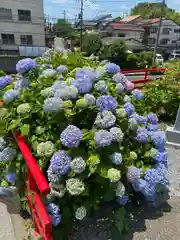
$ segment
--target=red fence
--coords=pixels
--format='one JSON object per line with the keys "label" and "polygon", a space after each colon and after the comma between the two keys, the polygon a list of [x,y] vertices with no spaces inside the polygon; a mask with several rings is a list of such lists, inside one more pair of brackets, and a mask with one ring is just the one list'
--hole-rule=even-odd
{"label": "red fence", "polygon": [[[152,69],[134,70],[123,70],[120,72],[126,75],[131,74],[142,73],[144,73],[144,79],[138,80],[133,81],[133,84],[134,82],[136,88],[142,88],[144,85],[145,84],[151,81],[159,79],[157,77],[156,79],[151,77],[150,79],[149,75],[153,72],[158,72],[156,73],[160,72],[163,73],[167,70],[169,69],[165,68],[150,68]],[[130,76],[132,75],[128,75]],[[133,74],[132,76],[134,76]],[[138,75],[137,76],[138,78]]]}
{"label": "red fence", "polygon": [[[25,191],[32,214],[32,218],[34,223],[35,232],[41,236],[43,240],[52,240],[52,224],[44,203],[44,197],[50,192],[50,188],[48,183],[37,163],[30,151],[23,138],[19,134],[15,134],[15,138],[19,148],[23,156],[26,163],[27,169],[26,187]],[[134,73],[144,73],[144,80],[137,80],[134,82],[137,88],[137,83],[138,84],[145,84],[153,79],[148,79],[148,75],[152,72],[162,71],[163,72],[167,70],[166,68],[151,68],[153,69],[122,71],[123,74]],[[4,104],[1,100],[0,104]],[[139,89],[142,85],[138,87]]]}

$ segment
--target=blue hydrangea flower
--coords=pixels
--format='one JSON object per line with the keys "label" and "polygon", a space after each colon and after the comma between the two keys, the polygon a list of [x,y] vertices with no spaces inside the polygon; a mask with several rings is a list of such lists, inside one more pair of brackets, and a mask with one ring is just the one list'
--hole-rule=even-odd
{"label": "blue hydrangea flower", "polygon": [[60,138],[61,141],[64,146],[70,148],[74,148],[78,147],[82,138],[83,137],[82,132],[80,129],[75,126],[71,125],[70,125],[61,133]]}
{"label": "blue hydrangea flower", "polygon": [[167,152],[166,151],[162,152],[157,151],[157,154],[153,157],[155,161],[156,160],[158,163],[167,162],[168,156]]}
{"label": "blue hydrangea flower", "polygon": [[56,70],[58,73],[66,72],[68,70],[67,66],[63,65],[61,65],[57,67]]}
{"label": "blue hydrangea flower", "polygon": [[103,148],[107,146],[110,146],[112,141],[112,134],[106,130],[101,130],[95,133],[95,142],[98,147]]}
{"label": "blue hydrangea flower", "polygon": [[117,83],[121,83],[123,86],[127,80],[127,77],[123,74],[119,72],[117,73],[113,76],[112,80]]}
{"label": "blue hydrangea flower", "polygon": [[54,92],[60,89],[67,87],[67,86],[66,82],[58,80],[57,80],[53,83],[52,88]]}
{"label": "blue hydrangea flower", "polygon": [[49,168],[51,168],[52,172],[57,175],[59,174],[60,175],[65,175],[69,172],[70,168],[71,160],[72,160],[70,156],[68,156],[66,152],[62,150],[57,152],[52,156],[52,157],[50,161],[50,165]]}
{"label": "blue hydrangea flower", "polygon": [[26,78],[22,78],[24,79],[20,79],[15,82],[14,88],[15,90],[26,89],[29,87],[29,80]]}
{"label": "blue hydrangea flower", "polygon": [[106,82],[103,80],[101,80],[97,82],[94,86],[94,88],[98,91],[103,94],[107,93],[108,88]]}
{"label": "blue hydrangea flower", "polygon": [[65,87],[57,90],[56,90],[54,94],[54,97],[65,99],[67,100],[68,99],[76,99],[77,95],[78,95],[78,91],[76,87],[68,86]]}
{"label": "blue hydrangea flower", "polygon": [[127,175],[127,178],[128,182],[133,183],[131,184],[135,183],[136,180],[140,179],[141,173],[140,169],[135,167],[128,167],[126,177]]}
{"label": "blue hydrangea flower", "polygon": [[6,86],[10,84],[12,81],[12,77],[8,75],[0,77],[0,89],[2,89]]}
{"label": "blue hydrangea flower", "polygon": [[136,140],[140,143],[147,143],[149,141],[149,137],[147,133],[146,135],[146,132],[138,132],[136,136]]}
{"label": "blue hydrangea flower", "polygon": [[7,104],[18,98],[20,92],[18,90],[10,89],[6,91],[3,96],[3,101]]}
{"label": "blue hydrangea flower", "polygon": [[112,141],[120,143],[123,141],[124,134],[121,129],[117,127],[114,127],[110,129],[110,133],[112,134]]}
{"label": "blue hydrangea flower", "polygon": [[91,92],[92,86],[93,86],[92,81],[90,78],[86,77],[87,78],[78,78],[75,80],[71,82],[71,85],[77,88],[79,93],[87,93]]}
{"label": "blue hydrangea flower", "polygon": [[156,198],[156,189],[155,185],[148,182],[146,182],[146,184],[142,190],[141,191],[144,196],[145,196],[146,200],[150,202],[154,202]]}
{"label": "blue hydrangea flower", "polygon": [[55,227],[56,226],[59,224],[60,224],[61,220],[61,216],[59,207],[55,204],[53,203],[49,203],[47,206],[48,213],[51,218],[52,223]]}
{"label": "blue hydrangea flower", "polygon": [[84,76],[87,76],[90,80],[91,78],[91,81],[95,79],[96,77],[96,71],[95,73],[94,69],[87,68],[83,68],[81,69],[77,72],[76,73],[76,78],[84,78]]}
{"label": "blue hydrangea flower", "polygon": [[135,112],[135,108],[134,105],[128,102],[124,104],[124,108],[128,115],[129,116],[130,116]]}
{"label": "blue hydrangea flower", "polygon": [[16,65],[16,70],[17,72],[22,74],[29,71],[30,70],[35,69],[37,65],[36,66],[36,61],[30,58],[24,58],[26,59],[19,60]]}
{"label": "blue hydrangea flower", "polygon": [[157,115],[151,112],[147,115],[147,118],[150,122],[152,124],[157,124],[158,123],[158,119]]}
{"label": "blue hydrangea flower", "polygon": [[44,113],[45,112],[50,112],[48,113],[58,112],[62,111],[64,108],[64,103],[62,99],[54,97],[49,98],[45,99],[43,106]]}
{"label": "blue hydrangea flower", "polygon": [[122,162],[123,161],[122,154],[118,152],[116,152],[110,155],[110,159],[112,162],[113,163],[116,165],[120,165]]}
{"label": "blue hydrangea flower", "polygon": [[134,181],[132,185],[134,190],[137,192],[142,192],[142,190],[146,187],[147,181],[143,179],[138,179]]}
{"label": "blue hydrangea flower", "polygon": [[165,148],[166,138],[165,133],[161,131],[156,131],[158,132],[153,132],[152,136],[151,137],[153,143],[157,149],[163,149]]}
{"label": "blue hydrangea flower", "polygon": [[148,169],[145,174],[144,179],[149,183],[152,185],[156,185],[155,186],[158,184],[167,185],[168,181],[167,180],[167,174],[163,174],[165,173],[159,169]]}
{"label": "blue hydrangea flower", "polygon": [[106,111],[100,112],[98,113],[94,124],[98,127],[104,129],[109,128],[115,125],[116,119],[116,117],[111,113],[113,112],[108,111],[104,110]]}
{"label": "blue hydrangea flower", "polygon": [[107,63],[106,65],[105,63],[105,68],[108,73],[112,73],[116,74],[116,73],[120,72],[120,67],[117,65],[113,63]]}
{"label": "blue hydrangea flower", "polygon": [[84,98],[87,102],[89,106],[91,106],[95,105],[96,101],[96,98],[91,94],[86,94],[85,93]]}
{"label": "blue hydrangea flower", "polygon": [[120,83],[117,83],[116,86],[115,90],[117,94],[120,94],[124,92],[125,90],[124,86]]}
{"label": "blue hydrangea flower", "polygon": [[147,118],[143,116],[137,114],[136,116],[136,120],[138,124],[142,124],[146,125],[147,121]]}
{"label": "blue hydrangea flower", "polygon": [[14,184],[15,184],[15,183],[17,179],[17,174],[15,172],[12,172],[8,173],[5,177],[5,178],[9,183]]}
{"label": "blue hydrangea flower", "polygon": [[[47,171],[48,182],[49,181],[51,183],[58,184],[61,178],[61,175],[56,173],[57,172],[53,172],[51,165],[50,165]],[[55,169],[56,171],[56,168]]]}
{"label": "blue hydrangea flower", "polygon": [[147,130],[151,132],[158,131],[160,128],[159,124],[148,124],[147,126]]}
{"label": "blue hydrangea flower", "polygon": [[137,130],[137,134],[140,133],[145,133],[147,136],[149,132],[148,131],[145,127],[138,127]]}
{"label": "blue hydrangea flower", "polygon": [[96,104],[100,111],[102,111],[106,110],[114,112],[116,109],[118,105],[118,103],[114,97],[107,95],[103,95],[99,97],[98,97],[96,101]]}
{"label": "blue hydrangea flower", "polygon": [[134,89],[132,92],[133,97],[137,100],[141,100],[144,99],[144,94],[141,90],[137,89]]}
{"label": "blue hydrangea flower", "polygon": [[0,163],[1,161],[4,162],[9,162],[13,160],[14,160],[14,159],[16,156],[16,149],[14,149],[10,147],[8,147],[4,148],[4,149],[0,154]]}
{"label": "blue hydrangea flower", "polygon": [[121,205],[123,206],[126,205],[129,199],[128,195],[123,195],[125,196],[117,197],[117,202]]}

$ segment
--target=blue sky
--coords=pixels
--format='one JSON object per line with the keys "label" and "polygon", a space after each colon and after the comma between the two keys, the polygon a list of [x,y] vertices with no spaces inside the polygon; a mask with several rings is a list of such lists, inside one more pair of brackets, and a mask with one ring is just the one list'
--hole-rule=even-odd
{"label": "blue sky", "polygon": [[[113,15],[114,17],[119,16],[124,16],[129,13],[130,9],[136,4],[140,2],[144,2],[144,0],[84,0],[84,18],[87,19],[92,19],[97,16],[103,14],[109,13]],[[49,17],[50,19],[54,18],[54,20],[58,18],[62,18],[64,13],[62,12],[66,11],[66,18],[74,20],[77,16],[80,10],[80,0],[44,0],[44,6],[45,14],[50,16]],[[167,3],[169,7],[176,9],[178,11],[180,11],[180,0],[166,0]],[[148,1],[151,2],[158,2],[161,0],[155,0],[153,1]]]}

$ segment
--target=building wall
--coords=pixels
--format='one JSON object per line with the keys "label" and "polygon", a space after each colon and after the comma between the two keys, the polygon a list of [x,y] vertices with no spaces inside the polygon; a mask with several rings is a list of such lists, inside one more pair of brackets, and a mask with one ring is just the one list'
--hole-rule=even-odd
{"label": "building wall", "polygon": [[[164,20],[163,19],[160,33],[159,44],[159,45],[174,46],[174,48],[177,44],[177,42],[178,38],[180,40],[180,26],[175,23],[171,20]],[[152,33],[152,31],[149,36],[149,38],[156,39],[157,35],[157,32]],[[158,23],[152,25],[151,29],[153,28],[158,29]],[[168,30],[166,35],[164,31],[164,30],[169,28],[169,32]],[[166,41],[164,41],[164,38],[165,39],[169,40],[167,44]],[[179,31],[179,32],[175,32],[175,29]],[[165,42],[164,43],[163,45],[163,41]]]}
{"label": "building wall", "polygon": [[113,30],[112,33],[113,37],[116,37],[122,40],[127,40],[125,39],[133,38],[137,40],[142,41],[143,37],[143,32],[137,31],[121,30]]}
{"label": "building wall", "polygon": [[[45,46],[45,41],[44,22],[43,1],[44,0],[7,0],[3,1],[1,0],[0,3],[0,8],[3,8],[12,9],[12,20],[4,19],[4,18],[0,16],[0,49],[4,48],[5,49],[18,49],[18,45],[21,45],[20,39],[20,35],[32,35],[33,41],[33,46]],[[30,10],[31,12],[31,20],[30,22],[24,21],[19,21],[18,16],[18,9],[23,10]],[[2,33],[7,34],[14,34],[15,38],[15,44],[10,44],[6,45],[2,44]]]}

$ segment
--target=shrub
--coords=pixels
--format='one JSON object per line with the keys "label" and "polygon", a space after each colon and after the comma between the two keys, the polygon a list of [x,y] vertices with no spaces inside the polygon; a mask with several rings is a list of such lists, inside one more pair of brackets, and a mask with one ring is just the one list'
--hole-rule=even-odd
{"label": "shrub", "polygon": [[180,80],[180,61],[176,61],[178,62],[170,63],[167,65],[168,71],[165,72],[165,74],[162,79],[155,81],[145,85],[144,89],[143,89],[145,93],[145,101],[143,106],[146,111],[152,111],[156,113],[160,118],[161,120],[174,122],[176,117],[177,111],[180,104],[180,94],[179,96],[180,83],[179,78]]}
{"label": "shrub", "polygon": [[91,34],[87,35],[84,35],[83,38],[82,51],[86,53],[88,57],[89,56],[92,54],[97,54],[102,46],[102,41],[99,35],[95,34]]}
{"label": "shrub", "polygon": [[124,222],[124,206],[140,194],[146,201],[154,202],[161,192],[165,190],[167,183],[167,154],[165,148],[165,134],[159,130],[158,119],[155,114],[141,115],[136,112],[135,105],[144,100],[144,94],[138,90],[132,90],[134,86],[120,73],[120,67],[112,63],[99,63],[83,57],[77,53],[64,52],[60,53],[50,52],[41,58],[36,59],[38,66],[33,59],[25,59],[18,63],[17,67],[23,72],[20,80],[14,80],[9,86],[5,86],[4,101],[3,109],[7,109],[8,113],[4,114],[3,121],[7,133],[12,130],[18,130],[26,139],[40,167],[49,181],[51,188],[51,193],[46,200],[50,216],[54,225],[66,226],[70,226],[71,219],[82,220],[102,203],[115,200],[121,207],[115,215],[116,227],[122,231]]}

